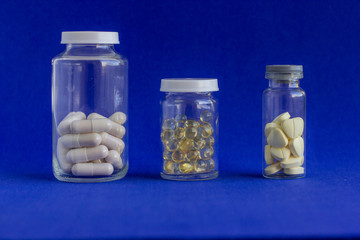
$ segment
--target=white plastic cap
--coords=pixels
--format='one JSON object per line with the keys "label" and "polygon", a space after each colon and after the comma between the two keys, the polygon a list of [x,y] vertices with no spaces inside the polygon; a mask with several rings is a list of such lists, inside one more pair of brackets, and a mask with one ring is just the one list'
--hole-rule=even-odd
{"label": "white plastic cap", "polygon": [[114,32],[92,31],[70,31],[68,32],[62,32],[61,43],[62,44],[119,44],[119,41],[118,32]]}
{"label": "white plastic cap", "polygon": [[218,79],[202,78],[168,78],[166,79],[162,79],[161,82],[161,86],[160,91],[165,92],[210,92],[219,91],[218,84]]}

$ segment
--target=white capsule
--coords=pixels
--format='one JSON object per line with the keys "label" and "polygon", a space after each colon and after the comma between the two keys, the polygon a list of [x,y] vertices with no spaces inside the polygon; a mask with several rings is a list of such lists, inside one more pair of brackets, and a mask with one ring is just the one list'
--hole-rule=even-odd
{"label": "white capsule", "polygon": [[107,133],[104,132],[100,134],[102,139],[101,144],[105,145],[108,149],[112,150],[116,150],[117,151],[121,154],[122,153],[125,146],[124,142],[122,140]]}
{"label": "white capsule", "polygon": [[85,148],[78,148],[70,150],[67,154],[67,158],[68,162],[77,163],[86,162],[104,158],[108,155],[108,151],[107,147],[103,145],[98,145],[100,146]]}
{"label": "white capsule", "polygon": [[288,143],[288,139],[284,133],[280,128],[276,128],[272,129],[268,137],[267,136],[267,141],[270,146],[271,144],[271,147],[281,148],[285,147]]}
{"label": "white capsule", "polygon": [[68,162],[66,157],[69,150],[70,149],[66,149],[58,139],[57,146],[57,157],[60,168],[66,173],[70,173],[72,168],[73,164]]}
{"label": "white capsule", "polygon": [[272,155],[271,154],[271,149],[270,145],[266,145],[265,148],[264,152],[266,164],[272,164],[274,163],[274,159]]}
{"label": "white capsule", "polygon": [[288,168],[284,169],[284,173],[288,175],[297,175],[304,174],[304,168],[302,167],[294,167],[292,168]]}
{"label": "white capsule", "polygon": [[107,119],[93,119],[89,120],[81,120],[75,121],[71,123],[70,128],[73,133],[85,133],[98,132],[96,133],[102,132],[106,132],[116,137],[122,138],[124,136],[125,132],[125,128],[121,125],[116,123],[111,120]]}
{"label": "white capsule", "polygon": [[108,155],[105,159],[107,162],[112,164],[116,170],[118,170],[122,168],[123,168],[123,162],[120,155],[117,151],[113,150],[111,150]]}
{"label": "white capsule", "polygon": [[302,161],[301,157],[297,158],[295,157],[291,157],[285,160],[280,162],[280,166],[283,168],[289,168],[298,167],[302,165]]}
{"label": "white capsule", "polygon": [[73,121],[86,119],[86,115],[82,112],[71,112],[60,122],[57,128],[58,132],[60,136],[71,133],[71,131],[70,126]]}
{"label": "white capsule", "polygon": [[88,147],[92,147],[100,145],[102,139],[99,133],[89,133],[87,134],[67,134],[63,136],[59,139],[63,145],[64,147],[69,148]]}
{"label": "white capsule", "polygon": [[89,114],[87,118],[88,120],[95,119],[102,119],[107,118],[97,113],[92,113],[90,114]]}
{"label": "white capsule", "polygon": [[115,112],[114,114],[109,117],[109,119],[113,121],[118,123],[119,124],[123,125],[126,121],[127,119],[126,114],[125,114],[122,112]]}
{"label": "white capsule", "polygon": [[281,124],[284,120],[286,120],[290,118],[290,114],[287,112],[281,114],[272,121],[277,124]]}
{"label": "white capsule", "polygon": [[280,161],[282,161],[288,159],[290,156],[290,150],[287,148],[286,147],[282,148],[276,148],[272,147],[270,151],[271,151],[271,155],[276,159]]}
{"label": "white capsule", "polygon": [[107,163],[77,163],[79,164],[75,164],[72,168],[72,174],[76,176],[85,176],[89,177],[96,176],[108,176],[112,174],[114,170],[113,166],[111,164]]}
{"label": "white capsule", "polygon": [[276,173],[280,171],[281,170],[280,163],[281,162],[277,162],[273,164],[268,166],[268,167],[265,168],[265,171],[266,175],[271,175]]}

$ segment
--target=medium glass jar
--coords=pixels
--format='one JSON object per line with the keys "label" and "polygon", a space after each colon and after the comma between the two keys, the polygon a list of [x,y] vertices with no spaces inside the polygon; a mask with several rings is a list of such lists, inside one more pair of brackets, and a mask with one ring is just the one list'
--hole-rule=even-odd
{"label": "medium glass jar", "polygon": [[61,44],[66,44],[66,50],[52,60],[52,106],[53,128],[53,173],[58,180],[70,182],[101,182],[119,179],[125,176],[128,170],[128,136],[127,132],[128,98],[128,60],[114,51],[114,45],[119,43],[117,32],[63,32]]}
{"label": "medium glass jar", "polygon": [[263,176],[267,178],[286,179],[301,178],[305,176],[305,128],[306,124],[305,117],[305,92],[299,86],[299,79],[303,78],[303,65],[268,65],[266,68],[266,78],[269,79],[269,88],[264,91],[262,100],[263,140]]}
{"label": "medium glass jar", "polygon": [[165,92],[165,99],[161,102],[162,110],[162,116],[161,137],[163,154],[162,163],[163,168],[161,172],[162,178],[170,180],[186,181],[215,179],[218,175],[218,100],[213,96],[213,92],[218,91],[218,83],[217,79],[208,79],[186,78],[184,79],[162,79],[160,91]]}

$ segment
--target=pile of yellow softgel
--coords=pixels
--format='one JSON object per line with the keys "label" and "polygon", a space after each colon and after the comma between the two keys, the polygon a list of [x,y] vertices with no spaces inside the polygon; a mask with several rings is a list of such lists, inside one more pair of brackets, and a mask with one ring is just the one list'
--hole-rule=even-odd
{"label": "pile of yellow softgel", "polygon": [[167,119],[163,122],[162,127],[161,140],[162,140],[164,152],[163,153],[163,168],[166,174],[192,174],[209,172],[214,169],[215,165],[214,161],[212,158],[214,151],[213,147],[214,143],[214,130],[210,122],[213,120],[213,114],[208,111],[203,111],[200,116],[200,120],[188,119],[186,115],[180,114],[173,118]]}
{"label": "pile of yellow softgel", "polygon": [[304,162],[304,140],[302,137],[304,129],[304,121],[301,117],[290,118],[290,113],[286,112],[276,117],[271,123],[267,123],[264,130],[268,145],[265,146],[264,154],[266,164],[268,165],[265,169],[266,175],[271,175],[279,173],[281,171],[287,175],[299,175],[304,174],[304,169],[302,166]]}

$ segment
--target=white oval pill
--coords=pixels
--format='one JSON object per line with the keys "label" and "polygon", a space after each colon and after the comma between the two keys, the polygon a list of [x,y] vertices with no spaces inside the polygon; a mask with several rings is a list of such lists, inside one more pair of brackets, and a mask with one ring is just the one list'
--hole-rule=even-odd
{"label": "white oval pill", "polygon": [[295,157],[299,157],[303,156],[304,150],[304,139],[302,137],[298,137],[289,141],[289,147],[291,151],[291,152]]}
{"label": "white oval pill", "polygon": [[282,161],[288,159],[290,156],[290,151],[289,149],[284,147],[285,148],[276,148],[272,147],[271,150],[271,155],[276,159],[280,161]]}
{"label": "white oval pill", "polygon": [[72,168],[72,174],[76,176],[86,176],[90,177],[95,176],[108,176],[112,174],[114,170],[113,166],[111,164],[107,163],[77,163],[79,164],[75,164]]}
{"label": "white oval pill", "polygon": [[302,167],[294,167],[292,168],[288,168],[284,169],[284,173],[288,175],[297,175],[304,174],[304,168]]}
{"label": "white oval pill", "polygon": [[288,139],[284,133],[280,128],[276,128],[272,129],[267,139],[268,144],[272,146],[272,147],[279,148],[285,147],[288,143]]}
{"label": "white oval pill", "polygon": [[88,120],[95,119],[100,119],[107,118],[97,113],[92,113],[90,114],[89,114],[87,118]]}
{"label": "white oval pill", "polygon": [[267,138],[270,133],[272,129],[273,130],[275,128],[279,128],[281,127],[277,124],[272,122],[271,123],[267,123],[265,127],[265,135]]}
{"label": "white oval pill", "polygon": [[78,120],[86,119],[86,115],[82,112],[71,112],[73,113],[69,113],[59,124],[57,128],[58,132],[60,136],[71,133],[71,127],[70,127],[72,122]]}
{"label": "white oval pill", "polygon": [[70,149],[66,149],[58,139],[57,146],[57,157],[60,168],[66,173],[70,173],[72,168],[73,164],[68,162],[66,157],[69,150]]}
{"label": "white oval pill", "polygon": [[64,147],[68,148],[87,147],[92,147],[100,145],[102,139],[99,133],[89,133],[87,134],[67,134],[63,136],[59,139],[63,145]]}
{"label": "white oval pill", "polygon": [[114,114],[109,117],[109,119],[117,123],[122,125],[123,124],[125,123],[127,118],[126,116],[127,115],[122,112],[115,112]]}
{"label": "white oval pill", "polygon": [[289,119],[282,122],[281,125],[283,130],[288,137],[293,139],[298,137],[302,135],[304,128],[304,122],[302,118],[298,117],[290,119]]}
{"label": "white oval pill", "polygon": [[122,140],[107,133],[104,132],[100,134],[102,139],[101,144],[105,145],[108,149],[112,150],[116,150],[117,151],[121,154],[122,153],[125,146],[124,142]]}
{"label": "white oval pill", "polygon": [[274,123],[279,124],[285,120],[290,118],[290,114],[288,112],[284,112],[286,113],[283,113],[276,117],[273,121]]}
{"label": "white oval pill", "polygon": [[104,158],[108,155],[108,151],[107,147],[103,145],[98,145],[100,146],[85,148],[78,148],[70,150],[67,154],[67,159],[69,162],[76,163],[85,162]]}
{"label": "white oval pill", "polygon": [[291,157],[283,161],[281,161],[280,166],[283,168],[291,168],[301,166],[301,160],[303,160],[299,157],[300,158],[293,157]]}
{"label": "white oval pill", "polygon": [[264,150],[266,164],[272,164],[274,163],[274,159],[272,155],[271,154],[271,149],[270,145],[266,145],[265,148],[265,152]]}
{"label": "white oval pill", "polygon": [[270,175],[274,174],[278,172],[282,169],[280,166],[280,162],[277,162],[273,164],[268,166],[268,167],[265,168],[265,171],[266,175]]}
{"label": "white oval pill", "polygon": [[123,168],[123,162],[120,155],[117,151],[113,150],[110,150],[108,156],[104,159],[109,163],[111,163],[116,170],[118,170],[122,168]]}

